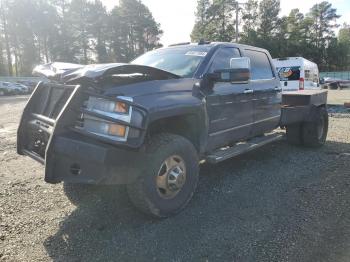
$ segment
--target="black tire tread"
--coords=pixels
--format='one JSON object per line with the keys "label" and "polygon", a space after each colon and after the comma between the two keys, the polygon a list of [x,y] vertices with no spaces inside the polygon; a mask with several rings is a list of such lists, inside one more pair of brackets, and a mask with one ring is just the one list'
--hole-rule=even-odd
{"label": "black tire tread", "polygon": [[289,144],[296,145],[298,146],[302,144],[302,136],[301,132],[302,128],[302,124],[298,123],[296,124],[294,124],[286,126],[286,135],[287,141]]}
{"label": "black tire tread", "polygon": [[305,122],[302,127],[302,138],[304,146],[309,147],[319,147],[323,145],[325,141],[326,135],[327,137],[328,127],[328,113],[326,108],[324,107],[320,107],[317,113],[317,117],[324,117],[325,124],[324,131],[324,136],[322,140],[319,140],[317,134],[317,123],[316,121],[312,122]]}
{"label": "black tire tread", "polygon": [[[144,213],[153,217],[160,218],[169,216],[161,213],[156,209],[148,199],[144,190],[143,183],[144,178],[140,177],[135,183],[129,184],[127,185],[127,189],[129,197],[131,201],[135,206],[137,208]],[[149,153],[154,153],[159,150],[161,151],[163,147],[167,147],[170,142],[171,144],[174,140],[178,141],[175,143],[183,143],[184,146],[189,146],[190,151],[191,149],[196,154],[197,154],[195,149],[191,142],[181,136],[169,133],[161,133],[155,135],[149,139],[146,145],[146,151]],[[181,211],[188,203],[191,199],[194,193],[193,191],[191,197],[187,201],[187,202],[182,205],[182,207],[175,212],[169,215],[173,215]]]}

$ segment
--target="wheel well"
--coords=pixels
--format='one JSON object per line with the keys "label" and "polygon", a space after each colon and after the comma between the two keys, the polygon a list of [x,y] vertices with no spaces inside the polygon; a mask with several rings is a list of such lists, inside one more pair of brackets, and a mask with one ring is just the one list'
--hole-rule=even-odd
{"label": "wheel well", "polygon": [[194,116],[196,115],[181,115],[179,116],[175,116],[157,120],[151,123],[149,128],[148,135],[152,136],[159,133],[170,133],[182,136],[189,140],[195,147],[198,152],[200,151],[200,128],[197,124],[199,119]]}

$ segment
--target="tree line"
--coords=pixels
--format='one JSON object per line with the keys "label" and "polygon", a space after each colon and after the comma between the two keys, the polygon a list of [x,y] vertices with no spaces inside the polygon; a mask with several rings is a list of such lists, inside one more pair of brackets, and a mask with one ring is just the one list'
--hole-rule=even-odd
{"label": "tree line", "polygon": [[239,7],[240,20],[238,21],[240,26],[239,42],[268,49],[274,57],[302,56],[313,61],[318,64],[320,69],[324,71],[343,70],[350,70],[350,25],[344,24],[340,29],[338,35],[336,35],[336,30],[340,25],[336,22],[340,16],[330,2],[326,1],[316,4],[305,14],[301,13],[298,8],[291,10],[288,16],[284,16],[280,17],[280,0],[249,0],[244,4],[239,4],[235,1],[229,0],[198,0],[196,15],[196,22],[191,35],[192,41],[199,41],[201,38],[209,41],[235,41],[235,26],[236,20],[235,11]]}
{"label": "tree line", "polygon": [[87,64],[91,63],[120,62],[126,62],[147,51],[160,46],[159,39],[162,33],[160,26],[155,20],[147,7],[138,0],[120,0],[118,5],[108,12],[100,0],[0,0],[0,75],[21,76],[30,75],[33,68],[37,64],[55,61],[69,62]]}
{"label": "tree line", "polygon": [[[140,0],[119,0],[119,4],[108,12],[100,0],[0,0],[0,75],[21,76],[30,75],[33,67],[38,64],[57,61],[87,64],[92,63],[119,62],[127,62],[147,51],[161,46],[159,41],[162,31],[149,10]],[[249,0],[243,5],[238,3],[234,0],[197,0],[196,21],[191,36],[192,41],[206,40],[211,41],[235,41],[236,8],[239,8],[239,42],[268,49],[274,57],[302,56],[316,62],[322,71],[350,70],[350,25],[343,24],[336,36],[336,31],[340,25],[337,24],[338,15],[336,9],[327,1],[314,5],[305,15],[297,9],[293,9],[288,16],[280,16],[280,0]]]}

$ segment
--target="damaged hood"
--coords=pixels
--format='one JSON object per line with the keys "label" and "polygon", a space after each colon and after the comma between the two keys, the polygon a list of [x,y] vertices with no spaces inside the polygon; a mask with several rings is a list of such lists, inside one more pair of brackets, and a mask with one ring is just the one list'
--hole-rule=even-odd
{"label": "damaged hood", "polygon": [[118,63],[85,65],[66,63],[56,62],[52,63],[41,65],[34,68],[33,75],[46,77],[52,81],[69,84],[75,84],[85,80],[97,83],[111,77],[128,78],[128,79],[132,78],[140,80],[141,79],[148,80],[157,80],[176,79],[181,78],[177,75],[152,67],[140,65]]}

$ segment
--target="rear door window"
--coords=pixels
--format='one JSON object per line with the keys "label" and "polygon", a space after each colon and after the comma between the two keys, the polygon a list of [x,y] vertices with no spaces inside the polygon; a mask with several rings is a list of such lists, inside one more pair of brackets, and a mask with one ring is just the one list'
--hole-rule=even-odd
{"label": "rear door window", "polygon": [[299,80],[300,78],[300,67],[296,67],[298,66],[294,67],[277,67],[277,70],[279,77],[281,81],[292,81]]}
{"label": "rear door window", "polygon": [[306,81],[313,81],[313,76],[310,70],[305,70],[304,73],[305,77],[304,77]]}
{"label": "rear door window", "polygon": [[250,58],[251,68],[251,76],[252,80],[265,79],[272,79],[274,76],[272,70],[272,69],[268,56],[263,52],[251,50],[245,50],[245,56],[246,56]]}

